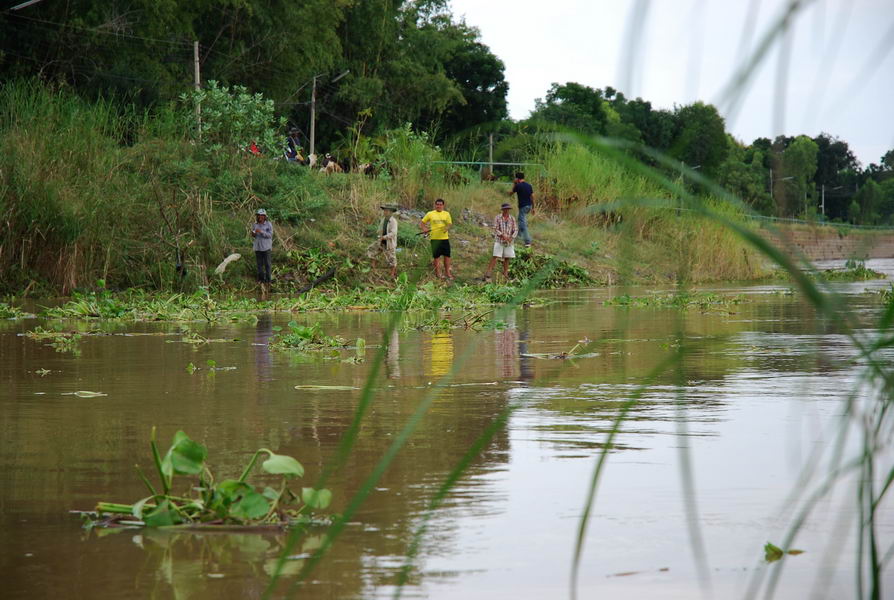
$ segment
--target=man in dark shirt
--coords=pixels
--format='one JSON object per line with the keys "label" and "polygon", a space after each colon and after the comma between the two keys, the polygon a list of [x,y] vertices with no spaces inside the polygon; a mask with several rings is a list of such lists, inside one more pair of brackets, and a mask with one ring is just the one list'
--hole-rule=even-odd
{"label": "man in dark shirt", "polygon": [[527,216],[534,213],[534,195],[532,186],[525,181],[525,173],[516,171],[514,185],[509,195],[517,194],[518,202],[519,215],[517,220],[518,224],[518,235],[524,242],[525,247],[530,247],[532,240],[527,225]]}

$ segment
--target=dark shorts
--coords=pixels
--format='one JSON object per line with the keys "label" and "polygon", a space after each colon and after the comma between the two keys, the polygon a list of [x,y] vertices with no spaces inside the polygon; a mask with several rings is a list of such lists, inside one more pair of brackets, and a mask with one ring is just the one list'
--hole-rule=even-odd
{"label": "dark shorts", "polygon": [[442,256],[450,258],[451,254],[451,250],[450,245],[449,240],[430,240],[431,244],[432,255],[434,259],[436,259]]}

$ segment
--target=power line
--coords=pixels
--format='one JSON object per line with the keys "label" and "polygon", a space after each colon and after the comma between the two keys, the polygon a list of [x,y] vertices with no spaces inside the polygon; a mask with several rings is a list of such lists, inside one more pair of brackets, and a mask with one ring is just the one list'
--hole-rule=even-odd
{"label": "power line", "polygon": [[69,28],[94,33],[113,36],[117,38],[127,38],[146,42],[166,44],[170,45],[191,46],[192,42],[182,41],[165,40],[106,30],[93,27],[88,27],[76,25],[69,23],[63,23],[17,14],[7,13],[7,16],[43,24],[56,26],[60,28]]}

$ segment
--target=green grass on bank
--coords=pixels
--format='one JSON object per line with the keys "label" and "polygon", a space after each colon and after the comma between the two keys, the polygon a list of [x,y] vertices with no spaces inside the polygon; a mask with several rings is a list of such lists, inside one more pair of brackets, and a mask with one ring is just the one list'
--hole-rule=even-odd
{"label": "green grass on bank", "polygon": [[[172,112],[139,113],[111,102],[90,102],[36,83],[10,83],[0,90],[0,139],[5,150],[0,160],[0,214],[8,229],[0,240],[0,292],[36,295],[69,294],[102,279],[112,289],[191,291],[210,284],[243,290],[252,287],[253,260],[248,230],[255,208],[266,207],[276,228],[274,291],[293,292],[332,268],[337,275],[325,285],[340,288],[386,282],[383,272],[370,268],[364,252],[375,234],[380,204],[395,201],[405,210],[400,224],[400,270],[429,263],[427,244],[416,234],[419,210],[427,210],[436,197],[444,198],[454,218],[453,241],[456,278],[469,281],[483,274],[492,242],[487,226],[510,191],[508,182],[479,182],[472,172],[436,165],[437,151],[412,139],[395,152],[389,170],[375,179],[355,174],[324,175],[281,161],[254,157],[242,152],[211,154],[191,140]],[[699,281],[754,278],[763,274],[763,264],[731,231],[698,216],[672,210],[673,199],[655,184],[582,147],[544,142],[538,157],[544,168],[529,175],[538,196],[538,210],[530,221],[535,243],[532,262],[554,256],[570,276],[552,278],[550,286],[631,282]],[[212,273],[218,263],[233,251],[244,255],[220,277]],[[710,199],[712,206],[736,219],[737,208]],[[513,275],[523,278],[524,264],[519,260]]]}

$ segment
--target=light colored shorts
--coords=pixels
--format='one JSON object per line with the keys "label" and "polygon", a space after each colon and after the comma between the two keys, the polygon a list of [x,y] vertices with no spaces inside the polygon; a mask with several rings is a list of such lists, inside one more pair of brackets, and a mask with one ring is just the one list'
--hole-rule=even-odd
{"label": "light colored shorts", "polygon": [[388,250],[387,246],[383,246],[378,240],[369,245],[366,252],[367,256],[371,259],[384,259],[385,263],[390,267],[395,267],[397,264],[396,250]]}
{"label": "light colored shorts", "polygon": [[495,242],[493,248],[493,256],[499,258],[515,258],[514,244],[503,244],[499,242]]}

